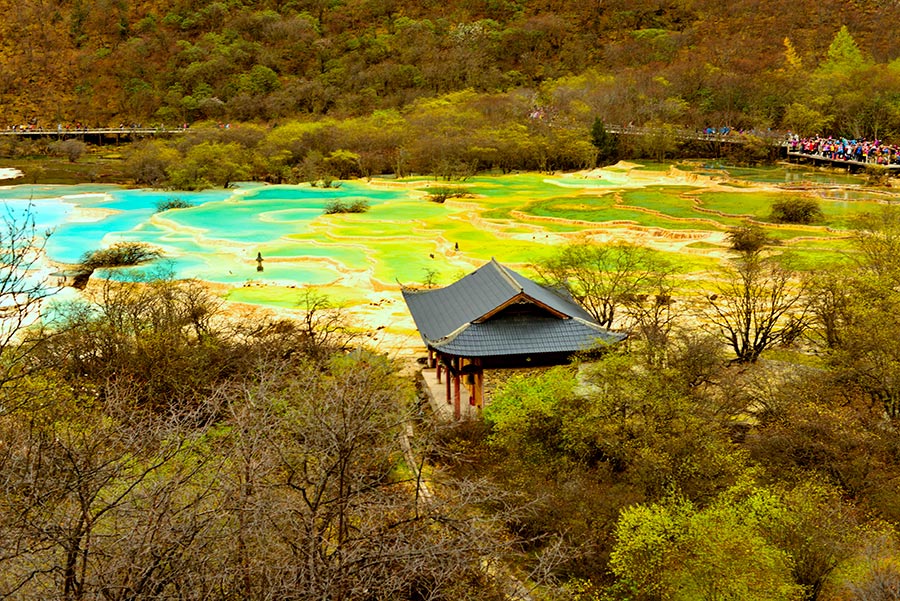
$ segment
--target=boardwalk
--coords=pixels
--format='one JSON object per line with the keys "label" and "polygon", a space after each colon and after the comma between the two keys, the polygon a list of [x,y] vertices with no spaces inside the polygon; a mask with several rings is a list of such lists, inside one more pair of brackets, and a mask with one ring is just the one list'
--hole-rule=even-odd
{"label": "boardwalk", "polygon": [[[57,128],[20,128],[0,130],[0,136],[27,138],[79,139],[100,144],[108,143],[117,144],[121,141],[126,141],[149,137],[161,137],[176,136],[191,131],[186,127],[125,127]],[[790,150],[791,146],[783,132],[771,131],[755,131],[747,133],[755,137],[768,140],[773,144],[781,147],[783,156],[787,157],[789,161],[811,163],[815,165],[826,165],[847,170],[852,172],[861,171],[876,163],[860,161],[830,158],[822,155]],[[683,129],[673,129],[666,132],[679,140],[717,143],[740,144],[746,143],[747,139],[744,133],[730,130],[726,133]],[[605,130],[611,134],[621,136],[646,136],[659,134],[662,130],[658,128],[608,125]],[[881,164],[892,176],[900,175],[900,164]]]}
{"label": "boardwalk", "polygon": [[146,137],[165,136],[184,134],[189,129],[182,127],[173,128],[157,127],[82,127],[80,128],[61,128],[57,129],[41,128],[21,128],[0,130],[0,136],[24,138],[52,138],[61,140],[70,139],[79,139],[96,141],[97,143],[110,142],[114,143],[124,139],[133,139]]}
{"label": "boardwalk", "polygon": [[893,176],[900,175],[900,164],[878,164],[874,162],[869,162],[852,160],[848,160],[841,158],[831,158],[818,154],[811,154],[803,152],[798,152],[788,151],[787,156],[789,161],[794,161],[807,163],[811,163],[815,165],[825,165],[837,168],[843,168],[852,172],[861,171],[869,167],[880,167],[885,169]]}
{"label": "boardwalk", "polygon": [[[50,128],[22,128],[0,130],[0,136],[10,136],[32,138],[43,138],[48,137],[62,139],[89,137],[104,140],[183,134],[190,129],[182,127],[108,127]],[[747,141],[741,133],[732,131],[728,133],[708,133],[701,131],[686,129],[675,129],[668,132],[677,139],[698,141],[741,144]],[[614,135],[641,136],[653,135],[663,131],[659,128],[653,128],[629,126],[607,126],[606,131]],[[784,134],[776,132],[749,132],[754,136],[775,140],[780,143],[784,138]]]}
{"label": "boardwalk", "polygon": [[656,135],[663,131],[679,140],[722,143],[743,144],[747,142],[746,134],[771,141],[777,145],[785,145],[786,136],[785,132],[769,131],[760,131],[742,132],[729,130],[725,133],[717,131],[713,133],[691,129],[674,128],[667,131],[663,128],[607,125],[604,129],[609,133],[615,135],[642,136]]}

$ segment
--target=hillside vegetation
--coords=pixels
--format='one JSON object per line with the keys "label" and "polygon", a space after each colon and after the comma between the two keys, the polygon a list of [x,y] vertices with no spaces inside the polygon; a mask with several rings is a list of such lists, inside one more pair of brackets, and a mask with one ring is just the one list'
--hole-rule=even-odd
{"label": "hillside vegetation", "polygon": [[832,132],[855,137],[889,137],[900,130],[900,40],[888,25],[900,21],[900,3],[867,0],[808,2],[776,0],[657,0],[566,2],[543,0],[320,0],[272,1],[80,0],[2,0],[5,18],[0,25],[0,125],[35,123],[50,128],[61,122],[116,126],[121,123],[178,124],[200,120],[273,122],[302,116],[346,118],[387,110],[403,111],[423,100],[469,89],[480,97],[487,112],[502,97],[494,119],[590,125],[596,117],[613,124],[669,123],[693,127],[725,124],[738,129],[782,128],[804,133]]}

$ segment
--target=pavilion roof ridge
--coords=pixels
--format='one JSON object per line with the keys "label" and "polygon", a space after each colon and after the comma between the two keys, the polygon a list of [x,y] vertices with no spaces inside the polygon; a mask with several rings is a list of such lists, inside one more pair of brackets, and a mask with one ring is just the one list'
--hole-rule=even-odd
{"label": "pavilion roof ridge", "polygon": [[627,332],[618,331],[610,328],[607,328],[592,320],[588,320],[574,315],[571,319],[584,325],[599,331],[605,332],[621,339],[624,339],[628,337]]}
{"label": "pavilion roof ridge", "polygon": [[471,327],[473,322],[466,322],[458,327],[453,331],[445,335],[438,339],[432,341],[432,343],[438,346],[452,341],[464,332],[470,327]]}
{"label": "pavilion roof ridge", "polygon": [[508,268],[500,263],[492,256],[490,264],[499,272],[506,282],[510,284],[517,293],[525,293],[523,286],[510,274]]}

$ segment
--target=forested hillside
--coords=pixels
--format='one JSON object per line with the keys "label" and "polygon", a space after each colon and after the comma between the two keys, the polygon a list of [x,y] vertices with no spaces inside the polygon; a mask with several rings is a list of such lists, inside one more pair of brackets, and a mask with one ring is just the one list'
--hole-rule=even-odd
{"label": "forested hillside", "polygon": [[691,127],[780,128],[807,133],[829,132],[860,137],[889,137],[900,128],[900,39],[891,25],[900,21],[900,3],[883,1],[691,0],[556,1],[552,0],[232,0],[217,2],[205,0],[2,0],[4,19],[0,26],[0,125],[75,123],[94,125],[181,123],[203,120],[275,122],[304,115],[358,116],[385,109],[403,110],[416,100],[469,88],[489,100],[499,94],[515,96],[526,108],[517,118],[563,116],[588,123],[598,116],[608,123],[669,123]]}

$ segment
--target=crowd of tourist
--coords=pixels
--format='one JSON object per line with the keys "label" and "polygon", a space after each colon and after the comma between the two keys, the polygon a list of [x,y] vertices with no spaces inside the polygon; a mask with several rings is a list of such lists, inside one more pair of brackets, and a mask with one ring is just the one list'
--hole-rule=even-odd
{"label": "crowd of tourist", "polygon": [[802,138],[797,135],[791,135],[787,140],[789,151],[834,160],[841,160],[880,165],[900,165],[900,145],[885,144],[878,140],[861,140],[842,138],[816,136],[811,138]]}

